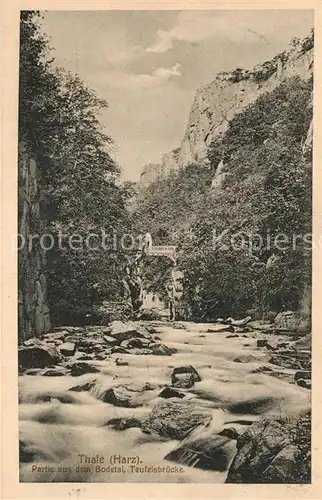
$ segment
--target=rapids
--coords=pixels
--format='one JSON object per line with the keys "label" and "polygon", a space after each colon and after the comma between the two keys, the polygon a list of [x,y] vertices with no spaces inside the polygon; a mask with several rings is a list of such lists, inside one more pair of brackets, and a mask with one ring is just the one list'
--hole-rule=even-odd
{"label": "rapids", "polygon": [[[188,438],[209,439],[226,427],[232,426],[236,429],[246,429],[248,424],[264,415],[271,416],[294,416],[302,410],[310,407],[310,391],[281,379],[262,373],[251,373],[267,360],[267,352],[256,347],[256,336],[227,339],[227,333],[207,333],[208,325],[185,323],[185,329],[177,329],[167,326],[158,327],[158,335],[163,343],[178,350],[171,356],[162,356],[127,354],[121,356],[128,362],[128,366],[116,366],[114,354],[103,361],[92,361],[101,373],[86,374],[78,377],[26,375],[19,376],[19,414],[20,424],[19,437],[24,446],[24,459],[20,466],[20,481],[27,482],[225,482],[227,471],[206,470],[166,460],[165,456],[180,445],[180,441],[143,433],[139,426],[118,432],[105,424],[111,419],[132,417],[140,421],[146,419],[155,404],[170,401],[159,397],[160,388],[142,392],[141,405],[136,408],[117,407],[100,400],[106,389],[122,383],[151,383],[163,386],[170,383],[170,375],[174,366],[191,365],[198,371],[202,380],[186,391],[186,398],[208,409],[213,416],[209,427],[197,427]],[[129,472],[129,463],[122,468],[118,462],[119,458],[111,459],[115,455],[119,457],[134,457],[138,471]],[[71,387],[96,380],[96,387],[86,392],[70,391]],[[237,363],[232,360],[241,353],[254,355],[257,360],[247,363]],[[86,464],[79,456],[102,457],[101,464]],[[147,471],[145,466],[167,467],[164,473]],[[236,450],[235,440],[229,446],[230,463]],[[120,469],[112,472],[107,469],[111,462]]]}

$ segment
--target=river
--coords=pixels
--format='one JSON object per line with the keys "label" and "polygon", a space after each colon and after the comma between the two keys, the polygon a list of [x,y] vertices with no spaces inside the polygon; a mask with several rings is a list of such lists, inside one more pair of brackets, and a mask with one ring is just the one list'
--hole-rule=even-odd
{"label": "river", "polygon": [[[253,332],[237,338],[227,338],[227,332],[215,333],[207,332],[209,325],[184,323],[185,329],[179,329],[160,324],[157,328],[157,333],[162,343],[177,350],[172,356],[138,355],[134,354],[111,355],[107,359],[91,363],[100,369],[100,373],[91,373],[76,377],[68,375],[56,377],[33,375],[20,375],[19,380],[19,400],[20,440],[25,443],[32,458],[20,464],[20,481],[25,482],[204,482],[223,483],[228,470],[206,470],[186,464],[182,465],[163,458],[180,445],[180,441],[144,433],[138,426],[118,432],[105,424],[113,418],[133,417],[141,421],[146,418],[157,403],[169,401],[159,397],[160,387],[170,383],[170,375],[174,367],[191,364],[200,374],[201,380],[190,389],[185,390],[185,400],[195,403],[211,412],[212,418],[210,425],[197,427],[192,433],[193,438],[210,440],[225,428],[233,426],[240,431],[247,428],[248,424],[264,416],[294,416],[301,410],[310,407],[310,391],[287,381],[264,373],[253,373],[257,368],[268,362],[267,350],[256,347],[257,339],[262,337],[261,332]],[[100,398],[100,389],[133,382],[155,384],[158,388],[144,392],[142,405],[136,408],[124,408],[105,403]],[[83,392],[70,391],[70,387],[88,382],[97,379],[95,391]],[[231,440],[226,449],[228,466],[236,451],[236,442]],[[252,361],[245,363],[232,361],[241,354],[255,356]],[[116,366],[115,357],[128,361],[128,365]],[[122,468],[120,463],[124,457],[135,465],[137,470],[128,463]],[[152,467],[168,467],[161,473]],[[283,369],[286,374],[295,371]]]}

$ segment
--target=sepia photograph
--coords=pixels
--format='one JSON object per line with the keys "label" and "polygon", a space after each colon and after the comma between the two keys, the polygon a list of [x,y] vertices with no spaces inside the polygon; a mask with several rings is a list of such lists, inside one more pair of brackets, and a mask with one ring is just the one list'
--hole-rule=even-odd
{"label": "sepia photograph", "polygon": [[20,10],[19,70],[18,183],[17,285],[19,438],[19,483],[201,483],[234,484],[311,484],[312,250],[320,245],[312,231],[314,10]]}

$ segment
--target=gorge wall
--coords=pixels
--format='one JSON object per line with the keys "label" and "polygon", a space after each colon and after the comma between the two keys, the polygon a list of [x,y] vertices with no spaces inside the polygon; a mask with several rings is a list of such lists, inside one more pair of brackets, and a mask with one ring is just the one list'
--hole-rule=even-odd
{"label": "gorge wall", "polygon": [[239,68],[231,72],[220,72],[213,81],[198,89],[192,105],[186,129],[180,147],[163,155],[159,164],[150,164],[144,167],[140,179],[143,186],[148,184],[160,177],[166,176],[172,171],[199,162],[206,162],[208,148],[215,139],[219,139],[226,130],[230,120],[247,106],[252,103],[261,95],[274,89],[285,79],[297,76],[305,80],[313,74],[313,36],[311,35],[301,40],[293,42],[289,49],[279,54],[272,59],[256,66],[251,71]]}
{"label": "gorge wall", "polygon": [[18,263],[18,305],[19,339],[24,340],[42,334],[50,329],[50,320],[47,302],[46,263],[45,252],[39,244],[39,239],[30,240],[32,235],[40,235],[44,233],[41,215],[42,194],[39,185],[40,172],[37,163],[28,152],[24,143],[20,143],[19,148],[19,200],[18,223],[19,240]]}

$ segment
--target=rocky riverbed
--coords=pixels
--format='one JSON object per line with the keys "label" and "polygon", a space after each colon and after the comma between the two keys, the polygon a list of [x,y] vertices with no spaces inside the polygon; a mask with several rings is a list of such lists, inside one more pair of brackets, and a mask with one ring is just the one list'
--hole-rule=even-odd
{"label": "rocky riverbed", "polygon": [[[252,321],[226,324],[168,323],[164,321],[123,323],[116,321],[107,326],[61,327],[39,339],[29,339],[19,347],[20,481],[25,482],[240,482],[294,482],[295,475],[302,482],[308,482],[311,388],[311,335],[299,337],[268,323]],[[297,469],[300,460],[303,469]]]}

